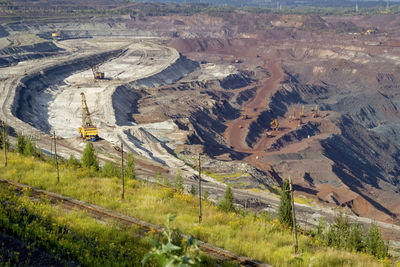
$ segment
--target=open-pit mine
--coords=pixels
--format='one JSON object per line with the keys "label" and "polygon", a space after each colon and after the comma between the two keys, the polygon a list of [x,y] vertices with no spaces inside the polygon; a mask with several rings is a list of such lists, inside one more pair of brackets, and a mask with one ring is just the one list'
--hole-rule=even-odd
{"label": "open-pit mine", "polygon": [[[362,224],[377,220],[386,237],[400,241],[400,130],[400,45],[399,16],[329,17],[243,13],[233,12],[216,15],[197,14],[189,16],[137,16],[93,17],[77,22],[65,20],[61,21],[3,23],[0,32],[0,118],[16,131],[32,137],[46,153],[52,153],[52,133],[57,133],[59,153],[66,158],[72,154],[79,158],[87,142],[81,138],[78,129],[82,124],[81,92],[85,94],[92,122],[98,128],[99,141],[93,142],[101,161],[118,159],[120,143],[136,156],[138,177],[152,180],[158,173],[172,181],[179,170],[185,179],[185,187],[197,182],[196,167],[199,152],[202,160],[204,186],[215,200],[222,196],[226,183],[233,186],[237,204],[244,208],[276,210],[279,200],[274,189],[290,176],[294,183],[295,194],[304,204],[297,204],[299,219],[304,225],[315,225],[321,215],[331,219],[339,209]],[[96,77],[94,70],[105,75]]]}

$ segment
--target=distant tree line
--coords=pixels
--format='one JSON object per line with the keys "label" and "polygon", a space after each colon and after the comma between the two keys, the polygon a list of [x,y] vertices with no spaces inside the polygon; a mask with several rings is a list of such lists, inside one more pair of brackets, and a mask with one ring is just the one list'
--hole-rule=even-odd
{"label": "distant tree line", "polygon": [[[99,16],[122,15],[145,16],[191,15],[201,13],[208,14],[214,16],[222,16],[227,13],[238,11],[242,11],[254,13],[293,14],[304,15],[341,16],[387,14],[400,14],[400,5],[390,2],[390,8],[386,9],[385,3],[381,1],[358,1],[359,8],[356,10],[354,2],[350,5],[348,1],[312,1],[310,5],[296,5],[286,1],[279,1],[278,6],[276,1],[271,1],[268,5],[259,4],[264,2],[254,0],[250,1],[231,1],[223,0],[207,1],[201,1],[179,0],[174,3],[161,1],[152,1],[158,3],[141,3],[137,2],[134,6],[123,8],[115,8],[111,9],[96,5],[92,6],[59,6],[55,5],[43,6],[39,6],[23,4],[6,0],[0,0],[0,12],[7,14],[9,17],[18,16],[22,16],[26,18],[38,16],[49,17],[76,17]],[[323,4],[328,2],[332,5]]]}

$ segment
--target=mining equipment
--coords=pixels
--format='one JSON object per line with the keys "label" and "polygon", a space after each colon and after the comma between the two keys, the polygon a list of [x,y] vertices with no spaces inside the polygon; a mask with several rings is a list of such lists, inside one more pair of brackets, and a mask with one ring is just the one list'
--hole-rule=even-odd
{"label": "mining equipment", "polygon": [[97,66],[92,66],[92,70],[93,74],[95,80],[104,79],[104,72],[100,72],[99,69],[99,67]]}
{"label": "mining equipment", "polygon": [[236,59],[232,60],[232,63],[237,63],[235,64],[242,63],[242,60],[238,58],[234,58]]}
{"label": "mining equipment", "polygon": [[244,127],[241,125],[239,125],[238,128],[241,129]]}
{"label": "mining equipment", "polygon": [[292,113],[289,117],[289,121],[298,120],[298,117],[296,116],[296,112],[295,108],[292,108]]}
{"label": "mining equipment", "polygon": [[55,40],[59,40],[61,37],[61,31],[58,29],[56,32],[52,33],[52,38]]}
{"label": "mining equipment", "polygon": [[98,130],[96,126],[94,126],[90,117],[90,113],[87,104],[85,96],[85,95],[82,91],[81,95],[82,99],[82,127],[79,128],[79,132],[81,135],[81,137],[88,141],[95,141],[99,139],[98,134]]}
{"label": "mining equipment", "polygon": [[300,115],[300,119],[304,117],[305,117],[304,109],[304,105],[303,104]]}
{"label": "mining equipment", "polygon": [[269,138],[273,138],[274,136],[272,131],[267,131],[266,133],[266,137]]}
{"label": "mining equipment", "polygon": [[248,116],[247,115],[243,115],[240,117],[244,120],[248,119]]}
{"label": "mining equipment", "polygon": [[312,111],[312,117],[315,118],[319,117],[318,110],[319,108],[317,104],[314,109]]}
{"label": "mining equipment", "polygon": [[270,128],[271,126],[272,130],[277,131],[279,128],[279,124],[277,120],[278,119],[273,119],[270,123]]}
{"label": "mining equipment", "polygon": [[376,30],[374,29],[367,29],[364,34],[367,35],[375,34],[376,32]]}

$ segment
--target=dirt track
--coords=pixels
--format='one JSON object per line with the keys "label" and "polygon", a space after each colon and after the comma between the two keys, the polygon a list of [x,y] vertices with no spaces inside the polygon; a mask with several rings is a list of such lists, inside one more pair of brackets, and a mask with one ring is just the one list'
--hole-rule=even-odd
{"label": "dirt track", "polygon": [[[259,114],[269,105],[269,98],[277,88],[284,75],[279,63],[279,59],[273,58],[268,60],[265,68],[269,70],[272,76],[260,82],[260,87],[257,91],[256,96],[242,109],[241,114],[248,117],[246,119],[241,117],[229,123],[224,135],[229,145],[231,145],[237,151],[248,153],[257,151],[258,150],[249,148],[245,141],[246,136],[248,133],[250,123],[258,118]],[[270,122],[264,122],[267,124]]]}

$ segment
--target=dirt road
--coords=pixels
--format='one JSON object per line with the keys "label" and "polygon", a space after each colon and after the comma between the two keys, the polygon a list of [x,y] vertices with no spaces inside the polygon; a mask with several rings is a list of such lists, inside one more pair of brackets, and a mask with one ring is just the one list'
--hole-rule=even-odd
{"label": "dirt road", "polygon": [[284,74],[280,64],[280,59],[274,58],[268,61],[264,67],[270,71],[271,76],[260,83],[260,87],[254,99],[247,104],[242,111],[242,116],[230,123],[227,128],[224,135],[229,145],[233,147],[236,151],[249,153],[250,152],[255,152],[255,150],[251,148],[246,144],[245,139],[249,131],[250,124],[257,119],[261,112],[265,110],[270,100],[268,95],[272,95],[277,89],[280,82],[284,76]]}

